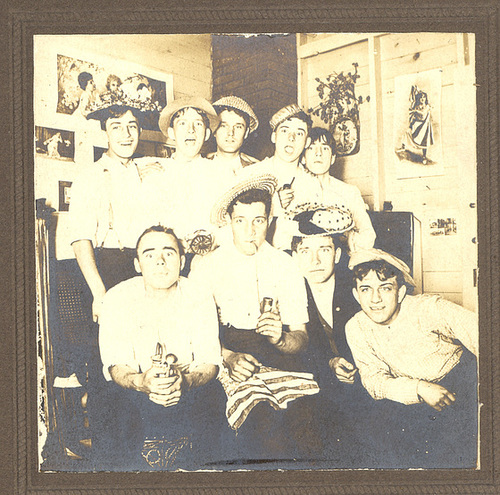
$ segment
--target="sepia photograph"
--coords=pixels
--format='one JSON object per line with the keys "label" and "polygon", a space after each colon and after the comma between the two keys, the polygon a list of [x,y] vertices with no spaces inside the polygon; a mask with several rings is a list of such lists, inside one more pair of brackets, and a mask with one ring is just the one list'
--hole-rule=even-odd
{"label": "sepia photograph", "polygon": [[[37,469],[39,473],[288,471],[393,470],[450,470],[475,472],[481,469],[479,342],[476,111],[476,36],[473,32],[350,32],[207,34],[36,34],[33,44],[35,164],[37,344]],[[71,166],[47,168],[47,157],[74,161]]]}

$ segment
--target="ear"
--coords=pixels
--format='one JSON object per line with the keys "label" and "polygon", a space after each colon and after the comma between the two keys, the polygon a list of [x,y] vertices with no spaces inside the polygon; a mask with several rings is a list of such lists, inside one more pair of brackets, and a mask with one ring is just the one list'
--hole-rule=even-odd
{"label": "ear", "polygon": [[139,262],[137,258],[134,258],[134,267],[137,273],[142,273],[141,270]]}
{"label": "ear", "polygon": [[184,268],[186,259],[184,255],[180,257],[180,270],[181,272]]}
{"label": "ear", "polygon": [[251,130],[247,127],[244,138],[245,141],[248,138],[250,131]]}
{"label": "ear", "polygon": [[273,131],[271,135],[271,142],[274,144],[276,144],[276,131]]}
{"label": "ear", "polygon": [[398,304],[401,304],[406,295],[407,291],[407,287],[404,283],[398,290]]}
{"label": "ear", "polygon": [[337,247],[335,251],[335,261],[334,259],[335,264],[338,264],[340,260],[342,252],[340,247]]}
{"label": "ear", "polygon": [[360,301],[357,289],[358,288],[354,287],[353,286],[352,293],[355,299],[358,303],[359,305],[360,303]]}
{"label": "ear", "polygon": [[168,136],[171,140],[175,141],[175,133],[173,128],[172,127],[168,127],[167,132]]}
{"label": "ear", "polygon": [[331,163],[330,167],[331,166],[333,166],[336,160],[336,155],[334,154],[332,154]]}
{"label": "ear", "polygon": [[305,144],[304,149],[307,149],[311,144],[311,137],[308,136],[306,139],[306,143]]}
{"label": "ear", "polygon": [[206,141],[210,138],[211,132],[210,128],[206,128],[205,137],[204,141]]}

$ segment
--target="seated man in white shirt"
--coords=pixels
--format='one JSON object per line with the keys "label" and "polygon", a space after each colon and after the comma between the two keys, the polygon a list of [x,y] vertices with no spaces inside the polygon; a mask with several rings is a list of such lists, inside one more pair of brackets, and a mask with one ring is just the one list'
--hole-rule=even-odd
{"label": "seated man in white shirt", "polygon": [[[307,301],[304,280],[290,256],[275,249],[265,241],[268,226],[272,195],[277,180],[269,174],[245,180],[226,193],[214,207],[212,219],[216,225],[230,221],[233,237],[231,243],[226,243],[202,259],[189,277],[208,285],[217,305],[221,326],[220,335],[224,363],[231,378],[237,382],[245,382],[265,366],[287,371],[303,371],[299,356],[307,347]],[[261,403],[254,407],[239,430],[236,439],[243,451],[242,456],[269,460],[297,455],[301,447],[306,451],[312,443],[315,448],[314,437],[307,435],[308,421],[299,413],[307,411],[307,397],[291,402],[286,410],[273,411],[267,403]],[[264,298],[271,298],[270,308],[263,308]]]}
{"label": "seated man in white shirt", "polygon": [[[200,437],[202,432],[206,433],[207,425],[203,416],[197,416],[200,410],[210,408],[208,403],[200,404],[202,387],[215,377],[221,360],[216,308],[210,295],[199,290],[191,281],[179,276],[184,260],[182,245],[171,229],[155,226],[146,230],[137,241],[137,256],[134,261],[136,269],[141,275],[120,283],[109,291],[104,298],[99,333],[99,344],[105,379],[117,385],[109,388],[108,408],[112,399],[115,414],[110,414],[100,433],[107,436],[118,457],[116,469],[148,469],[148,464],[140,462],[140,453],[153,468],[189,467],[204,462]],[[159,366],[152,361],[152,356],[174,364],[169,367]],[[97,448],[101,448],[105,458],[106,446],[102,447],[102,439],[97,437]],[[156,454],[163,450],[168,453],[158,459]],[[184,458],[184,464],[175,463]]]}
{"label": "seated man in white shirt", "polygon": [[217,161],[222,173],[237,176],[242,170],[242,169],[257,162],[258,160],[240,151],[244,142],[252,132],[256,131],[259,125],[258,119],[249,104],[241,98],[234,96],[225,96],[212,103],[220,119],[220,124],[214,134],[217,145],[217,151],[206,156]]}
{"label": "seated man in white shirt", "polygon": [[475,467],[477,452],[477,382],[476,359],[478,355],[478,320],[476,314],[434,295],[407,295],[407,286],[414,285],[409,268],[401,261],[388,253],[375,249],[353,253],[349,264],[356,282],[353,293],[363,309],[346,324],[346,336],[363,384],[372,397],[379,401],[387,400],[386,416],[394,422],[388,435],[392,445],[400,447],[399,462],[406,463],[406,467]]}

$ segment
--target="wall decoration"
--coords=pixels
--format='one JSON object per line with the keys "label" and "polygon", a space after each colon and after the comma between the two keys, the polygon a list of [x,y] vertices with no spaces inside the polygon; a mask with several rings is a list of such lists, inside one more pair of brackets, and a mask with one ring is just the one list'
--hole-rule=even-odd
{"label": "wall decoration", "polygon": [[74,132],[58,129],[48,128],[39,126],[35,126],[35,149],[37,154],[50,158],[66,161],[74,161],[75,143]]}
{"label": "wall decoration", "polygon": [[394,144],[394,150],[396,158],[396,172],[397,178],[408,178],[443,175],[445,170],[442,161],[441,130],[441,69],[395,77]]}
{"label": "wall decoration", "polygon": [[[159,112],[166,106],[168,97],[172,94],[172,88],[167,88],[167,82],[158,80],[123,68],[123,65],[113,68],[67,56],[57,54],[57,78],[58,88],[57,113],[75,115],[83,121],[89,112],[91,107],[111,94],[124,94],[129,97],[154,106],[155,111],[148,113],[143,124],[143,128],[149,130],[159,130],[158,125]],[[169,78],[169,85],[171,85],[171,78]]]}
{"label": "wall decoration", "polygon": [[[363,103],[363,96],[357,98],[355,94],[355,85],[358,78],[358,63],[353,63],[354,73],[350,72],[346,74],[333,72],[324,81],[319,78],[314,79],[319,83],[317,89],[321,102],[315,107],[308,110],[312,114],[320,117],[325,124],[327,124],[335,139],[338,156],[353,155],[359,151],[360,139],[359,105]],[[366,102],[370,99],[368,95]]]}
{"label": "wall decoration", "polygon": [[70,199],[70,193],[72,182],[68,181],[59,181],[59,211],[65,212],[69,211]]}
{"label": "wall decoration", "polygon": [[457,235],[457,223],[456,218],[435,218],[433,219],[429,219],[429,234],[432,236],[440,236]]}

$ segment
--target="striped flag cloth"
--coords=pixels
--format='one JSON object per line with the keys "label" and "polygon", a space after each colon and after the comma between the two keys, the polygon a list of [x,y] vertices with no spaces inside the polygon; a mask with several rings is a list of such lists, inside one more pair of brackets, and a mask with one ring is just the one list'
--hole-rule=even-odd
{"label": "striped flag cloth", "polygon": [[224,368],[218,378],[222,385],[227,396],[226,415],[232,429],[237,430],[243,423],[255,405],[263,401],[268,402],[275,410],[286,409],[289,402],[300,397],[317,394],[320,390],[311,373],[283,371],[271,367],[261,366],[260,371],[244,382],[237,382],[230,378],[228,370]]}

